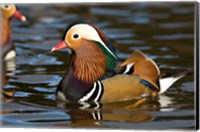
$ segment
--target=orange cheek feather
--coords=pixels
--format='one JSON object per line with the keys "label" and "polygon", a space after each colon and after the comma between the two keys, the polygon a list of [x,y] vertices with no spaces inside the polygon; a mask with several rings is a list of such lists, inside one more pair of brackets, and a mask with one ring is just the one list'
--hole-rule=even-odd
{"label": "orange cheek feather", "polygon": [[78,49],[81,45],[81,43],[85,40],[81,38],[82,39],[74,39],[70,36],[72,36],[70,32],[69,34],[66,38],[65,41],[67,41],[70,48],[74,50]]}

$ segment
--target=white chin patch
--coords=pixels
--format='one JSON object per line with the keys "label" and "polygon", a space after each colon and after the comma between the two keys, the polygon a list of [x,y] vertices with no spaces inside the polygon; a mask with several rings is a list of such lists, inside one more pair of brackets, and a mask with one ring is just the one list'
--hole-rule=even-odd
{"label": "white chin patch", "polygon": [[8,60],[13,58],[16,57],[16,52],[13,50],[12,50],[8,52],[5,57],[5,60]]}

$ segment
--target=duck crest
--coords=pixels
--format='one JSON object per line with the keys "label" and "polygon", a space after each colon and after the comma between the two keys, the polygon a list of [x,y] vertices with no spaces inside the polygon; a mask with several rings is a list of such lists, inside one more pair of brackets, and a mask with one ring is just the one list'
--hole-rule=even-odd
{"label": "duck crest", "polygon": [[95,26],[91,24],[88,23],[88,25],[89,25],[94,28],[97,32],[99,36],[101,39],[111,51],[116,57],[116,51],[114,47],[113,46],[110,41],[102,31],[101,33],[101,30]]}
{"label": "duck crest", "polygon": [[69,29],[75,25],[78,24],[82,24],[86,22],[80,21],[76,22],[75,22],[68,25],[65,29],[64,33],[62,37],[62,40],[65,40],[66,35]]}

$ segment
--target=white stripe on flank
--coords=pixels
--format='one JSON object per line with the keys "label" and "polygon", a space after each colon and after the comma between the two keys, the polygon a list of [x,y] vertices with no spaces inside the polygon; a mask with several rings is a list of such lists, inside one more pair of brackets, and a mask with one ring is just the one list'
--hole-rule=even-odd
{"label": "white stripe on flank", "polygon": [[100,97],[102,91],[102,87],[100,81],[97,81],[97,82],[99,86],[99,90],[97,96],[94,100],[96,103]]}
{"label": "white stripe on flank", "polygon": [[93,87],[91,91],[87,94],[81,98],[80,98],[78,102],[82,102],[86,101],[92,96],[96,89],[96,82],[95,82]]}
{"label": "white stripe on flank", "polygon": [[130,69],[134,64],[135,63],[129,63],[131,64],[126,65],[126,71],[125,69],[124,74],[128,73]]}

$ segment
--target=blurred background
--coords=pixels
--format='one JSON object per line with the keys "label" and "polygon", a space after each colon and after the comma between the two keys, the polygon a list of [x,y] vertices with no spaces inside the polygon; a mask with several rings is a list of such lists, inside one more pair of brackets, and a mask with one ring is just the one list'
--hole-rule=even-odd
{"label": "blurred background", "polygon": [[57,104],[55,101],[55,95],[56,87],[63,75],[65,74],[70,55],[70,51],[66,50],[50,53],[51,48],[60,41],[67,25],[75,21],[85,21],[93,24],[100,28],[112,42],[117,51],[117,56],[121,62],[130,55],[136,49],[143,51],[147,56],[155,61],[161,68],[162,75],[180,73],[187,70],[194,71],[194,36],[195,2],[144,2],[138,3],[134,3],[114,3],[106,4],[94,3],[72,4],[68,3],[58,4],[19,4],[17,8],[27,17],[28,21],[24,23],[13,19],[12,22],[13,40],[17,53],[16,61],[8,62],[5,75],[3,91],[1,116],[2,122],[2,127],[73,127],[96,128],[111,128],[146,129],[150,130],[159,129],[182,129],[191,130],[195,128],[194,101],[194,74],[190,75],[183,78],[173,85],[167,92],[160,96],[158,100],[153,100],[130,109],[124,109],[134,102],[127,102],[102,105],[102,108],[98,109],[90,108],[84,109],[74,104]]}

